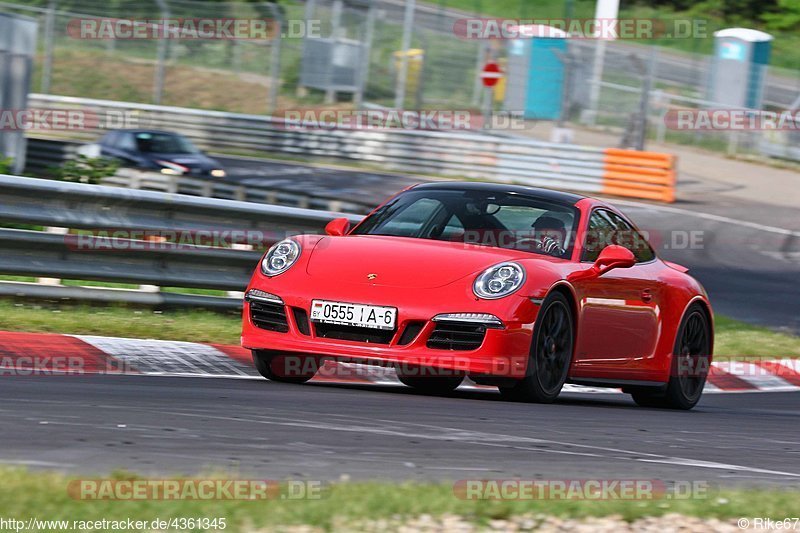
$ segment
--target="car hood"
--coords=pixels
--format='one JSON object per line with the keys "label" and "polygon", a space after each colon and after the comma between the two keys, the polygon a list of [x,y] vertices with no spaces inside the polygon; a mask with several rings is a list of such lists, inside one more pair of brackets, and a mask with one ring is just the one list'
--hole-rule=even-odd
{"label": "car hood", "polygon": [[307,263],[306,270],[311,277],[323,277],[337,283],[354,283],[413,288],[433,288],[443,286],[468,276],[472,276],[499,262],[530,257],[530,253],[451,242],[400,237],[358,235],[342,237],[324,237],[317,242]]}

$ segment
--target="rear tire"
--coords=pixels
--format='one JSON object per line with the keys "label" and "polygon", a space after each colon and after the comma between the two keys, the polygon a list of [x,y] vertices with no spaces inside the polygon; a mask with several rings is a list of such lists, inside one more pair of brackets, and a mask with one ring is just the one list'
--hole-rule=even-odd
{"label": "rear tire", "polygon": [[536,320],[526,376],[511,387],[500,387],[501,396],[510,400],[543,403],[552,403],[558,396],[566,380],[572,359],[574,342],[574,322],[570,305],[565,296],[557,292],[552,292],[543,303]]}
{"label": "rear tire", "polygon": [[[252,355],[254,364],[257,370],[263,377],[272,381],[285,383],[300,384],[304,383],[311,379],[316,373],[316,365],[303,365],[304,359],[299,360],[299,368],[293,369],[287,362],[286,357],[295,357],[284,354],[253,350]],[[305,366],[311,366],[307,370]],[[303,356],[295,356],[301,358]]]}
{"label": "rear tire", "polygon": [[640,390],[631,393],[634,402],[638,405],[644,407],[666,408],[684,410],[692,409],[700,400],[709,368],[709,355],[711,343],[711,333],[709,321],[705,312],[700,305],[694,304],[687,311],[681,322],[673,351],[671,375],[667,387],[663,392],[655,393]]}

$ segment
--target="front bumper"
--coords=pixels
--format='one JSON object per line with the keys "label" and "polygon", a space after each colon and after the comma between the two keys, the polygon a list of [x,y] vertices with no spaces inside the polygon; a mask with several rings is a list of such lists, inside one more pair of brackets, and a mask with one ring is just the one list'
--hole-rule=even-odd
{"label": "front bumper", "polygon": [[[327,299],[347,302],[352,300],[341,295],[327,294],[314,297],[280,294],[283,303],[275,303],[267,316],[276,317],[279,309],[285,317],[285,326],[266,328],[259,320],[259,303],[244,302],[242,344],[247,349],[277,352],[285,354],[395,367],[399,371],[423,368],[443,370],[477,376],[520,378],[525,375],[535,316],[538,306],[528,299],[512,295],[512,299],[502,305],[511,311],[497,315],[503,322],[503,328],[486,328],[481,340],[476,347],[430,341],[436,330],[440,328],[436,338],[440,339],[442,329],[455,324],[431,320],[436,314],[459,312],[493,312],[486,308],[490,303],[472,299],[470,309],[466,302],[461,309],[449,306],[431,310],[431,304],[419,304],[431,295],[415,295],[406,291],[397,291],[396,295],[386,295],[380,301],[352,302],[394,306],[398,309],[396,329],[379,338],[372,336],[358,340],[330,337],[348,329],[332,327],[308,320],[312,299]],[[255,320],[253,312],[254,304],[256,308]]]}

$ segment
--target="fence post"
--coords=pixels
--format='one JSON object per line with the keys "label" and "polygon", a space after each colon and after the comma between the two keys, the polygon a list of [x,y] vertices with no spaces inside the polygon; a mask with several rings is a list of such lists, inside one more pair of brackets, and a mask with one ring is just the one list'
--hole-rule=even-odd
{"label": "fence post", "polygon": [[367,14],[365,38],[361,50],[361,57],[357,90],[354,99],[354,104],[357,109],[362,106],[364,99],[364,94],[366,89],[366,85],[369,73],[372,43],[374,38],[375,12],[374,0],[369,0],[369,5]]}
{"label": "fence post", "polygon": [[[331,15],[332,45],[335,51],[338,44],[340,32],[343,7],[343,0],[333,0]],[[324,102],[327,104],[334,104],[336,101],[336,90],[329,88],[325,92],[325,97]],[[332,76],[332,69],[331,72],[331,78]]]}
{"label": "fence post", "polygon": [[167,51],[167,39],[164,23],[170,16],[169,8],[164,0],[155,0],[161,12],[162,19],[161,26],[162,27],[161,34],[158,44],[157,55],[157,62],[154,83],[153,103],[157,105],[161,103],[163,94],[164,84],[165,66]]}
{"label": "fence post", "polygon": [[402,109],[405,102],[405,93],[409,58],[408,54],[411,44],[415,6],[415,0],[406,0],[401,48],[402,52],[400,68],[397,78],[397,84],[395,98],[395,109]]}
{"label": "fence post", "polygon": [[282,34],[284,21],[279,9],[273,6],[271,9],[273,17],[278,21],[278,29],[276,37],[272,41],[271,48],[270,69],[269,67],[270,83],[267,111],[270,116],[276,111],[280,87],[281,59]]}
{"label": "fence post", "polygon": [[637,129],[637,137],[634,145],[637,150],[644,150],[647,132],[649,104],[658,53],[658,46],[650,46],[649,60],[645,72],[640,100],[639,111],[639,119],[640,123]]}
{"label": "fence post", "polygon": [[40,89],[42,93],[47,94],[50,92],[50,88],[52,72],[54,41],[56,0],[50,0],[46,11],[44,29],[44,59],[42,69],[41,85]]}
{"label": "fence post", "polygon": [[595,125],[598,111],[605,56],[606,40],[602,38],[596,40],[596,45],[594,49],[594,59],[589,89],[590,89],[588,107],[584,116],[584,122],[591,126]]}

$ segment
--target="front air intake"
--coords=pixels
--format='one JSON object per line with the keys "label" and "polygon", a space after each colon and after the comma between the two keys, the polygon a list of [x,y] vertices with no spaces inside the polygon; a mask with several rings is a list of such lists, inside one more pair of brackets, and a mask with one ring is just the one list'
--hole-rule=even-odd
{"label": "front air intake", "polygon": [[289,332],[289,328],[284,304],[250,300],[249,305],[251,322],[262,329],[283,333]]}
{"label": "front air intake", "polygon": [[437,322],[435,328],[428,339],[427,344],[428,348],[436,349],[465,351],[479,348],[483,342],[487,328],[482,324],[459,322]]}

